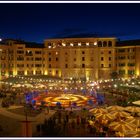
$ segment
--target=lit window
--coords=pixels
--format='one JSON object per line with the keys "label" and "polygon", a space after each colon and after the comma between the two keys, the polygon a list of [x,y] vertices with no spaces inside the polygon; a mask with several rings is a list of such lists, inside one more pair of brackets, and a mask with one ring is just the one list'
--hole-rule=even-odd
{"label": "lit window", "polygon": [[56,52],[56,55],[58,55],[58,52]]}
{"label": "lit window", "polygon": [[78,46],[81,46],[81,43],[78,43]]}
{"label": "lit window", "polygon": [[89,46],[89,43],[86,43],[87,46]]}
{"label": "lit window", "polygon": [[70,43],[70,46],[73,46],[73,43]]}
{"label": "lit window", "polygon": [[94,45],[97,45],[97,42],[94,42]]}
{"label": "lit window", "polygon": [[48,48],[51,48],[51,46],[48,46]]}
{"label": "lit window", "polygon": [[62,43],[62,46],[66,46],[66,44],[64,43]]}

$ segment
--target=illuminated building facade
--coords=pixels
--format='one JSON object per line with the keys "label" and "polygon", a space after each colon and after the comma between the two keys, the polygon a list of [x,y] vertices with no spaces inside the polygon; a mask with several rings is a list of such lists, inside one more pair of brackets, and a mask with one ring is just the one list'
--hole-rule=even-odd
{"label": "illuminated building facade", "polygon": [[119,76],[124,77],[139,76],[140,72],[140,56],[139,54],[140,50],[140,46],[139,48],[140,43],[132,42],[121,42],[114,38],[97,38],[73,38],[53,39],[49,39],[45,40],[44,44],[28,43],[23,41],[15,40],[2,40],[0,47],[0,59],[1,57],[0,66],[1,66],[0,75],[2,79],[10,76],[23,75],[49,75],[63,78],[64,79],[68,78],[69,79],[97,80],[100,79],[107,79],[111,78],[111,73],[117,72]]}

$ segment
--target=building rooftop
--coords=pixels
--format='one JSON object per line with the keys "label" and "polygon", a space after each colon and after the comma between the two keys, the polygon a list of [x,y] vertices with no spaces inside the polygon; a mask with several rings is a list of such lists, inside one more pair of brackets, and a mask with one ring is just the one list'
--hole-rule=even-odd
{"label": "building rooftop", "polygon": [[26,44],[24,45],[28,48],[44,48],[44,44],[42,43],[31,42],[27,42],[23,40],[17,39],[3,39],[0,43],[2,45],[8,45],[10,41],[11,42],[14,44]]}
{"label": "building rooftop", "polygon": [[136,39],[138,40],[128,40],[120,41],[116,42],[116,46],[133,46],[140,45],[140,39]]}

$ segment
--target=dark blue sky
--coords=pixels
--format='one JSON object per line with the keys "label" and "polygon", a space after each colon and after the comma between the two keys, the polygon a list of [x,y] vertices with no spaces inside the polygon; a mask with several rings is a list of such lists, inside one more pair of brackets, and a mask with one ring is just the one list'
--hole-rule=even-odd
{"label": "dark blue sky", "polygon": [[9,4],[4,4],[0,3],[0,11],[1,15],[0,24],[0,38],[12,38],[21,39],[29,41],[42,42],[47,38],[54,37],[58,37],[62,35],[72,34],[77,33],[94,33],[109,36],[115,36],[121,39],[140,39],[140,3],[134,4],[125,4],[127,3],[119,4],[97,4],[93,3],[87,4],[74,4],[76,3],[70,4],[59,4],[55,3],[51,4],[45,3],[41,4]]}

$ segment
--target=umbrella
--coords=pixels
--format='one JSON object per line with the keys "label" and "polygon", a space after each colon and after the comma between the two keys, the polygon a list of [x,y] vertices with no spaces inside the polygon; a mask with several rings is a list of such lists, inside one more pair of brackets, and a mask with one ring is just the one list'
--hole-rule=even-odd
{"label": "umbrella", "polygon": [[95,123],[91,120],[88,121],[90,125],[93,125]]}
{"label": "umbrella", "polygon": [[107,110],[103,108],[95,108],[90,110],[89,111],[89,112],[94,113],[107,113]]}
{"label": "umbrella", "polygon": [[111,128],[116,131],[123,132],[123,133],[127,131],[135,131],[137,127],[136,126],[136,125],[129,123],[128,123],[124,121],[121,121],[117,122],[113,122],[109,124],[109,128]]}
{"label": "umbrella", "polygon": [[110,111],[123,110],[124,110],[124,107],[115,105],[116,106],[111,106],[107,107],[107,110]]}
{"label": "umbrella", "polygon": [[140,127],[140,118],[130,118],[126,120],[126,122],[134,124],[138,127]]}
{"label": "umbrella", "polygon": [[116,136],[123,137],[139,137],[139,134],[135,131],[127,131],[125,132],[116,132]]}
{"label": "umbrella", "polygon": [[140,136],[137,131],[126,131],[124,134],[125,137],[139,137]]}
{"label": "umbrella", "polygon": [[105,114],[99,113],[95,115],[96,117],[96,119],[101,120],[113,120],[115,117],[109,113],[103,113]]}
{"label": "umbrella", "polygon": [[113,111],[109,113],[113,114],[116,118],[128,118],[132,116],[130,114],[123,111]]}
{"label": "umbrella", "polygon": [[129,106],[125,108],[126,111],[135,113],[140,112],[140,107],[133,106]]}
{"label": "umbrella", "polygon": [[106,124],[110,121],[114,120],[116,118],[114,116],[109,113],[107,113],[101,114],[103,113],[99,113],[95,115],[95,119],[98,120],[99,123]]}

